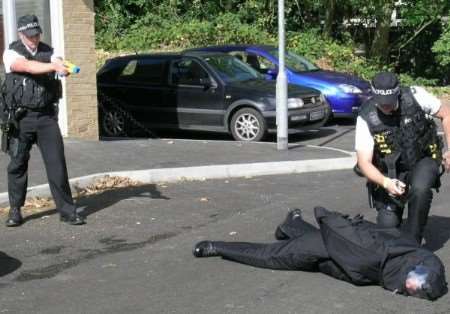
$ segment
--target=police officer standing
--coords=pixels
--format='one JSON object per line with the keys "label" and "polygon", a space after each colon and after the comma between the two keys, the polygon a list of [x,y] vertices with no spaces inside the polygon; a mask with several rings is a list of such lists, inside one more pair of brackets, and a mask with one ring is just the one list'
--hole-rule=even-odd
{"label": "police officer standing", "polygon": [[427,221],[433,195],[431,188],[438,188],[440,184],[440,170],[441,164],[448,171],[450,167],[450,150],[442,154],[443,143],[438,135],[433,116],[441,119],[447,145],[450,148],[450,108],[421,87],[400,87],[397,77],[393,73],[383,72],[376,75],[372,81],[372,89],[373,97],[363,104],[357,119],[355,137],[355,147],[358,165],[362,173],[369,181],[368,185],[374,205],[378,212],[377,223],[384,227],[398,227],[401,222],[405,203],[408,203],[408,216],[404,228],[421,244],[423,231]]}
{"label": "police officer standing", "polygon": [[42,32],[38,19],[35,15],[26,15],[18,18],[18,30],[19,40],[12,43],[5,51],[3,57],[5,68],[5,81],[2,89],[4,116],[9,127],[8,150],[10,157],[10,162],[8,166],[8,188],[10,207],[9,216],[6,222],[6,226],[10,227],[22,225],[23,221],[20,209],[24,204],[27,190],[28,164],[32,145],[36,143],[40,150],[45,166],[51,192],[62,221],[72,225],[79,225],[84,223],[84,218],[77,213],[70,190],[64,153],[63,141],[57,121],[57,103],[61,95],[61,83],[55,74],[68,75],[68,69],[63,65],[63,61],[54,54],[53,48],[39,41]]}

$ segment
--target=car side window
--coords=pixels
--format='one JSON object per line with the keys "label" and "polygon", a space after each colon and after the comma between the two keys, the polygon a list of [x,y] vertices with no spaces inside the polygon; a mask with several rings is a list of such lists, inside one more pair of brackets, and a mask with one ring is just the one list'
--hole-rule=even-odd
{"label": "car side window", "polygon": [[245,61],[244,56],[245,58],[245,53],[240,51],[236,51],[232,52],[229,54],[237,58],[241,61],[245,62],[244,59]]}
{"label": "car side window", "polygon": [[248,53],[246,56],[245,62],[251,66],[254,69],[261,73],[265,74],[269,71],[267,70],[276,69],[276,65],[266,58],[252,53]]}
{"label": "car side window", "polygon": [[260,56],[258,56],[258,58],[260,66],[260,72],[264,73],[264,74],[268,72],[270,70],[274,70],[276,69],[276,65],[268,59],[264,57]]}
{"label": "car side window", "polygon": [[137,64],[137,60],[130,60],[123,69],[121,73],[119,74],[118,79],[120,81],[129,81],[133,76],[135,72]]}
{"label": "car side window", "polygon": [[164,74],[164,70],[165,60],[156,58],[154,59],[134,59],[129,61],[122,71],[118,77],[118,81],[126,82],[139,83],[143,83],[150,84],[159,85],[163,83]]}
{"label": "car side window", "polygon": [[185,59],[176,61],[172,64],[171,75],[172,83],[180,85],[197,85],[202,86],[205,78],[209,78],[209,74],[206,71],[197,61],[190,59]]}

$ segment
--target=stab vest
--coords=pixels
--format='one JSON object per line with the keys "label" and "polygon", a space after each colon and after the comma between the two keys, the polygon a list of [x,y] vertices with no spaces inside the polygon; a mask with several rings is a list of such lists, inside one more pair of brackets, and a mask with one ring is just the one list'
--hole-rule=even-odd
{"label": "stab vest", "polygon": [[387,160],[391,159],[394,160],[395,166],[397,172],[407,172],[422,158],[428,156],[434,159],[440,164],[442,157],[442,142],[437,133],[436,125],[432,118],[428,117],[414,98],[410,88],[402,88],[399,98],[399,108],[390,115],[386,115],[377,109],[375,102],[371,99],[364,103],[359,114],[367,123],[371,134],[374,140],[374,165],[381,170],[385,175],[389,172]]}
{"label": "stab vest", "polygon": [[[14,72],[10,72],[5,75],[5,81],[2,87],[2,95],[7,108],[12,109],[19,107],[23,107],[33,111],[37,111],[42,110],[58,101],[61,96],[62,89],[60,81],[55,77],[55,73],[38,74],[34,74]],[[39,43],[36,54],[34,56],[29,52],[21,41],[15,41],[8,47],[27,59],[46,63],[50,63],[53,52],[53,48],[43,43]]]}

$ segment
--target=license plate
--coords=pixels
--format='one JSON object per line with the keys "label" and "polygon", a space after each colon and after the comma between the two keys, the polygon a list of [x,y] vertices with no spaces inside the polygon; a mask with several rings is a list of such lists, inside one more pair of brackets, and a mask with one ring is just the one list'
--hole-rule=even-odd
{"label": "license plate", "polygon": [[294,115],[296,116],[291,116],[290,119],[292,121],[299,121],[306,120],[307,118],[307,116],[305,115]]}
{"label": "license plate", "polygon": [[318,110],[320,111],[314,111],[310,113],[310,121],[312,121],[319,120],[323,118],[325,114],[323,110]]}

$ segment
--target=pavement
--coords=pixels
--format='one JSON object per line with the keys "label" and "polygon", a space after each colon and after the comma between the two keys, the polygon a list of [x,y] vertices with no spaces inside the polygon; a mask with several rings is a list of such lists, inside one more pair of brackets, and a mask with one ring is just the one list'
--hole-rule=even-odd
{"label": "pavement", "polygon": [[[69,226],[58,221],[58,214],[52,209],[28,215],[25,224],[18,228],[0,228],[2,243],[0,255],[0,313],[306,313],[450,313],[450,295],[433,302],[396,295],[377,286],[359,287],[316,273],[266,270],[234,263],[219,258],[195,259],[190,251],[196,242],[204,239],[238,241],[272,242],[275,228],[291,208],[302,208],[305,219],[313,223],[313,207],[320,206],[352,214],[363,213],[367,219],[374,221],[376,212],[368,207],[365,180],[356,176],[351,169],[354,158],[352,151],[354,127],[350,124],[327,127],[320,132],[296,134],[290,138],[290,150],[278,152],[273,138],[261,143],[235,143],[225,137],[193,136],[183,139],[178,136],[154,140],[131,140],[91,142],[67,139],[65,145],[70,177],[75,180],[101,173],[139,174],[146,182],[141,186],[118,189],[79,198],[77,204],[87,217],[89,224],[82,226]],[[449,176],[444,176],[441,192],[435,195],[425,237],[425,246],[440,256],[445,265],[450,265],[450,247],[447,243],[450,236],[449,192]],[[30,167],[30,186],[46,183],[38,152],[34,151]],[[179,170],[182,175],[171,175],[160,181],[152,174],[163,169],[168,173]],[[202,172],[197,177],[190,169]],[[245,175],[238,176],[237,168]],[[2,157],[0,165],[7,165]]]}
{"label": "pavement", "polygon": [[[209,179],[252,176],[347,168],[353,166],[352,137],[354,125],[346,124],[342,126],[331,126],[315,132],[302,132],[291,135],[289,148],[286,152],[277,150],[276,141],[271,135],[266,142],[252,143],[236,142],[221,134],[189,133],[190,138],[180,138],[180,134],[164,134],[166,138],[156,139],[134,139],[130,140],[110,139],[102,141],[88,141],[72,139],[65,139],[65,151],[69,176],[72,187],[84,187],[97,178],[106,175],[114,175],[128,177],[144,183],[171,182],[182,180]],[[29,165],[29,196],[50,196],[45,170],[38,148],[34,145]],[[0,204],[8,203],[6,172],[2,172],[4,177],[0,182]],[[0,160],[0,169],[6,169],[10,158],[2,153]]]}

